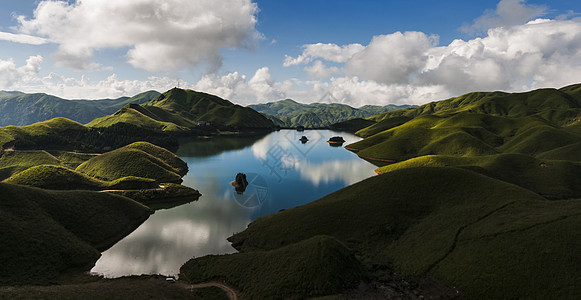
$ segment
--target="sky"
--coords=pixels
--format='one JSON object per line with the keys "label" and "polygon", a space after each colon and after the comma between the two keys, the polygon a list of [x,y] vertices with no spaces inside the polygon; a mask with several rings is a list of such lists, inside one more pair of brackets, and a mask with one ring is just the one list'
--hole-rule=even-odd
{"label": "sky", "polygon": [[497,91],[517,92],[546,87],[558,88],[581,81],[581,0],[503,0],[497,1],[422,0],[412,1],[390,0],[296,0],[292,1],[270,0],[130,0],[118,1],[96,0],[0,0],[0,90],[46,93],[69,99],[97,99],[130,96],[149,90],[165,91],[176,86],[214,94],[242,105],[275,101],[289,98],[303,103],[335,102],[353,105],[422,104],[476,91]]}

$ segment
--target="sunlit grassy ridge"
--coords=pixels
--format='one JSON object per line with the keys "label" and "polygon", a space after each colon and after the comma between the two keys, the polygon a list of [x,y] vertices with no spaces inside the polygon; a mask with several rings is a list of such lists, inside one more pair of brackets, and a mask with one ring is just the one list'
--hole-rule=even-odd
{"label": "sunlit grassy ridge", "polygon": [[0,152],[0,181],[27,169],[34,166],[46,164],[59,166],[63,164],[62,160],[61,160],[47,152],[43,150],[29,150],[25,151],[6,151]]}
{"label": "sunlit grassy ridge", "polygon": [[88,126],[97,128],[110,126],[114,124],[123,123],[130,124],[154,130],[177,133],[203,129],[208,130],[205,126],[208,122],[211,127],[223,130],[234,129],[246,129],[269,128],[273,127],[273,123],[252,109],[234,104],[216,96],[199,92],[174,88],[142,105],[129,104],[114,114],[91,121]]}
{"label": "sunlit grassy ridge", "polygon": [[177,182],[181,180],[181,177],[187,173],[187,164],[172,153],[164,149],[148,143],[136,143],[108,152],[93,158],[83,163],[76,168],[76,171],[83,173],[92,177],[104,180],[115,180],[127,176],[131,176],[155,179],[159,182]]}
{"label": "sunlit grassy ridge", "polygon": [[[554,159],[567,159],[574,156],[571,145],[581,143],[581,133],[579,122],[581,114],[581,101],[563,91],[576,90],[569,87],[561,90],[544,89],[523,93],[510,94],[498,92],[488,93],[473,93],[443,101],[430,103],[416,108],[396,111],[374,117],[379,122],[356,133],[368,138],[346,147],[358,153],[361,157],[372,159],[399,161],[425,155],[447,155],[464,156],[487,155],[502,153],[515,153]],[[559,152],[549,152],[558,149],[566,158],[555,157]]]}
{"label": "sunlit grassy ridge", "polygon": [[334,238],[327,236],[314,236],[298,243],[270,251],[265,251],[216,256],[207,256],[189,261],[180,268],[180,276],[193,283],[203,282],[217,278],[227,278],[227,282],[237,287],[246,299],[278,299],[301,298],[338,293],[348,288],[357,286],[361,278],[362,267],[350,250]]}
{"label": "sunlit grassy ridge", "polygon": [[173,147],[177,147],[177,140],[163,132],[146,127],[141,127],[127,123],[116,123],[106,127],[94,128],[85,126],[76,122],[63,118],[57,118],[21,127],[12,126],[0,127],[0,149],[35,150],[43,149],[46,150],[66,150],[71,151],[75,150],[87,152],[101,152],[109,149],[116,148],[138,141],[146,141],[169,148]]}
{"label": "sunlit grassy ridge", "polygon": [[175,123],[162,121],[161,118],[152,113],[145,108],[137,104],[129,104],[112,115],[102,117],[94,120],[88,123],[87,126],[94,127],[108,127],[114,124],[121,123],[128,123],[142,128],[146,128],[152,130],[168,132],[184,132],[188,131],[188,128],[174,124]]}
{"label": "sunlit grassy ridge", "polygon": [[50,120],[22,127],[10,126],[0,128],[0,140],[1,146],[5,149],[13,147],[28,149],[37,147],[42,144],[48,148],[62,146],[70,144],[69,138],[77,138],[82,135],[87,133],[88,129],[79,123],[63,118],[56,118]]}
{"label": "sunlit grassy ridge", "polygon": [[166,182],[179,182],[188,170],[187,164],[174,154],[162,148],[146,142],[137,142],[101,155],[91,155],[67,152],[54,152],[55,156],[45,151],[40,150],[32,151],[7,151],[0,159],[0,174],[6,183],[18,184],[53,190],[93,190],[106,191],[128,197],[139,202],[147,205],[160,202],[180,199],[192,201],[197,200],[200,195],[198,191],[189,187],[173,184]]}
{"label": "sunlit grassy ridge", "polygon": [[153,179],[130,176],[117,179],[113,181],[107,181],[99,180],[79,172],[63,167],[52,165],[40,165],[29,168],[6,179],[4,182],[8,183],[24,185],[53,190],[113,190],[130,189],[134,190],[141,189],[153,189],[158,188],[159,184]]}
{"label": "sunlit grassy ridge", "polygon": [[2,239],[0,246],[0,255],[3,259],[0,268],[0,284],[44,284],[52,282],[61,272],[71,269],[88,270],[100,256],[99,251],[110,246],[123,236],[135,228],[148,217],[151,211],[147,208],[127,198],[104,193],[84,191],[49,191],[29,187],[0,183],[0,235]]}
{"label": "sunlit grassy ridge", "polygon": [[581,113],[581,97],[579,97],[579,85],[574,85],[558,89],[541,89],[523,93],[485,92],[475,92],[441,101],[429,103],[415,108],[411,108],[389,112],[368,118],[379,123],[373,126],[360,130],[357,134],[363,137],[368,137],[388,129],[401,125],[401,121],[406,121],[424,115],[435,115],[446,116],[463,112],[513,118],[517,118],[534,115],[538,115],[555,125],[560,126],[565,125]]}
{"label": "sunlit grassy ridge", "polygon": [[581,269],[574,267],[581,263],[581,252],[573,250],[581,247],[581,233],[577,230],[581,224],[581,206],[578,200],[549,201],[526,189],[467,170],[434,167],[430,168],[407,168],[370,178],[308,204],[257,219],[244,231],[231,237],[232,244],[244,252],[264,251],[296,243],[317,235],[330,235],[350,246],[367,266],[393,265],[404,274],[419,275],[429,272],[472,297],[481,298],[543,298],[555,296],[572,297],[581,291],[581,287],[575,283],[581,274]]}

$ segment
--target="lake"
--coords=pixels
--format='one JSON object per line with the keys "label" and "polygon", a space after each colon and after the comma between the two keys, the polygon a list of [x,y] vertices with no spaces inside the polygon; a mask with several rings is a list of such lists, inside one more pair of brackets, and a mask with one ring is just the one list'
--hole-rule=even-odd
{"label": "lake", "polygon": [[[303,132],[292,130],[283,130],[260,137],[233,137],[221,136],[208,139],[182,140],[176,154],[188,164],[189,172],[183,179],[183,184],[199,190],[202,195],[199,200],[170,208],[159,209],[136,230],[103,253],[91,272],[110,278],[128,275],[151,274],[176,275],[181,265],[191,258],[212,254],[236,253],[226,238],[245,229],[250,222],[262,216],[308,203],[340,189],[374,175],[375,166],[342,147],[333,147],[326,141],[333,136],[342,136],[346,141],[345,145],[361,140],[356,135],[326,130],[307,130]],[[249,184],[243,193],[236,192],[231,183],[238,173],[244,173]],[[304,144],[298,140],[304,135],[310,140]]]}

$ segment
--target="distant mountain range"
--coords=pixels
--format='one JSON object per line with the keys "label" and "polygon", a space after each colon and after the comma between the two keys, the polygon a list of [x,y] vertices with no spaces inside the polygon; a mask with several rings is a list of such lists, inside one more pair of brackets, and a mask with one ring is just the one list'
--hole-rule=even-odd
{"label": "distant mountain range", "polygon": [[124,106],[129,103],[145,103],[161,94],[155,91],[148,91],[137,95],[133,97],[123,97],[115,99],[87,100],[69,100],[42,93],[29,94],[18,92],[12,92],[0,91],[0,126],[6,126],[10,125],[23,126],[52,119],[58,117],[64,117],[80,123],[85,124],[95,119],[115,112]]}
{"label": "distant mountain range", "polygon": [[[9,125],[24,126],[52,119],[58,117],[63,117],[84,124],[91,122],[96,119],[113,114],[130,103],[139,104],[144,104],[161,95],[158,91],[149,91],[130,97],[123,97],[115,99],[85,100],[69,100],[42,93],[29,94],[16,91],[0,91],[0,127]],[[272,121],[275,125],[283,127],[292,127],[303,126],[309,128],[318,128],[327,127],[333,124],[357,118],[366,118],[399,109],[413,107],[408,105],[393,105],[379,106],[367,105],[356,109],[347,105],[334,103],[328,104],[322,103],[304,104],[288,99],[279,101],[248,106]],[[211,123],[212,112],[199,118]],[[206,94],[208,99],[213,97],[228,101],[215,96]],[[189,111],[190,107],[182,107],[179,109]],[[138,109],[134,105],[131,109]],[[190,118],[191,116],[182,115]]]}
{"label": "distant mountain range", "polygon": [[292,127],[303,126],[309,128],[316,128],[327,127],[333,124],[357,118],[365,118],[395,110],[413,107],[409,105],[390,105],[382,106],[366,105],[359,108],[354,108],[345,104],[329,103],[331,104],[322,103],[304,104],[288,99],[279,101],[264,104],[250,105],[249,107],[259,112],[271,120],[277,125],[283,127]]}

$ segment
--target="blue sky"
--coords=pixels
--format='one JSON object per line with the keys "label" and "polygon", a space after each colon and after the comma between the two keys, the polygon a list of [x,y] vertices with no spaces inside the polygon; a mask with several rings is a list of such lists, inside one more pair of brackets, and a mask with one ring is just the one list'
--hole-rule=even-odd
{"label": "blue sky", "polygon": [[561,87],[581,80],[581,2],[572,0],[550,1],[503,0],[499,1],[353,1],[337,0],[285,1],[215,0],[37,1],[3,1],[0,10],[0,89],[48,93],[67,98],[85,98],[92,99],[133,95],[149,89],[164,91],[176,85],[215,94],[241,104],[264,102],[290,98],[303,102],[333,101],[359,106],[367,104],[420,104],[478,90],[522,91],[542,87]]}

